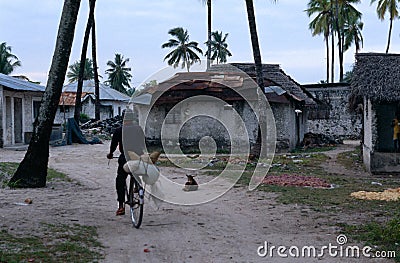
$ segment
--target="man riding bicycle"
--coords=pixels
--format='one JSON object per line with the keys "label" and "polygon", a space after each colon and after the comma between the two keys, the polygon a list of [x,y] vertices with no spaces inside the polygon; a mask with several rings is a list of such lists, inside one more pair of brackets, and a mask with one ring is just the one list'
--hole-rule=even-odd
{"label": "man riding bicycle", "polygon": [[[113,154],[118,146],[120,153],[118,160],[118,165],[116,181],[117,200],[119,205],[115,215],[125,215],[125,193],[126,179],[128,174],[123,168],[124,164],[126,163],[129,156],[126,157],[124,153],[130,151],[134,152],[139,156],[143,154],[145,147],[145,137],[142,129],[134,119],[133,112],[129,110],[127,110],[122,113],[123,119],[123,123],[122,127],[117,128],[113,134],[110,147],[110,151],[107,155],[108,160],[113,158]],[[125,146],[125,152],[123,151]]]}

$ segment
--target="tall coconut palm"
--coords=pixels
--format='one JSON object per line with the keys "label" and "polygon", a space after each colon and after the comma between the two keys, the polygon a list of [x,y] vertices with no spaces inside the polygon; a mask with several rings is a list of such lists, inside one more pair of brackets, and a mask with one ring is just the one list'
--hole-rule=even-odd
{"label": "tall coconut palm", "polygon": [[94,7],[96,0],[90,0],[91,4],[92,6],[93,4],[93,12],[90,12],[92,23],[92,28],[91,32],[92,38],[92,52],[93,68],[95,87],[95,118],[96,120],[100,120],[100,96],[99,79],[97,61],[96,46],[97,48],[96,41],[96,35],[95,22],[94,11]]}
{"label": "tall coconut palm", "polygon": [[[87,56],[87,49],[89,40],[90,30],[91,32],[93,22],[95,5],[95,1],[89,1],[89,14],[82,45],[80,64],[78,69],[77,88],[74,113],[74,118],[77,123],[79,123],[80,116],[81,110],[81,101],[83,82],[85,79],[85,71],[88,70],[86,74],[93,74],[93,67],[91,71],[88,69],[86,64]],[[94,76],[86,76],[86,79],[93,79]]]}
{"label": "tall coconut palm", "polygon": [[[78,81],[79,77],[79,72],[81,68],[81,61],[77,61],[68,67],[69,69],[67,76],[69,83],[76,82]],[[91,80],[94,78],[93,67],[93,63],[91,59],[87,58],[86,57],[83,72],[82,80]]]}
{"label": "tall coconut palm", "polygon": [[17,56],[11,53],[13,51],[12,50],[11,46],[7,46],[6,42],[4,42],[0,44],[0,73],[7,75],[11,74],[14,70],[17,67],[21,66],[21,62],[19,61]]}
{"label": "tall coconut palm", "polygon": [[128,88],[129,90],[130,86],[129,82],[131,81],[132,75],[130,74],[131,68],[126,66],[129,61],[129,58],[124,59],[123,55],[117,53],[115,56],[114,61],[108,61],[107,64],[110,68],[105,71],[107,72],[105,72],[108,76],[108,80],[105,82],[109,85],[114,89],[126,94]]}
{"label": "tall coconut palm", "polygon": [[314,36],[323,34],[326,47],[326,82],[329,82],[330,60],[329,39],[331,31],[332,23],[331,0],[312,0],[308,3],[306,11],[308,16],[310,17],[315,14],[317,15],[314,18],[309,24],[309,28],[312,32],[313,37]]}
{"label": "tall coconut palm", "polygon": [[160,47],[165,48],[173,48],[173,50],[165,56],[164,60],[168,59],[167,63],[175,68],[178,67],[182,59],[182,68],[186,68],[189,73],[190,66],[196,62],[199,62],[200,60],[198,53],[202,55],[203,54],[202,50],[198,46],[198,42],[190,41],[188,31],[180,27],[171,29],[168,33],[174,38],[169,39],[169,41],[165,43]]}
{"label": "tall coconut palm", "polygon": [[[221,30],[221,32],[216,31],[212,33],[211,48],[211,52],[212,54],[210,58],[209,54],[210,55],[208,50],[205,55],[212,60],[216,60],[216,63],[219,64],[219,62],[224,63],[228,62],[227,61],[227,56],[232,56],[231,52],[228,49],[228,45],[226,42],[226,38],[228,37],[228,33],[227,32],[224,36]],[[209,46],[210,43],[206,42],[207,45]]]}
{"label": "tall coconut palm", "polygon": [[49,158],[49,141],[52,129],[53,122],[55,117],[67,69],[73,41],[76,23],[80,5],[80,0],[65,0],[59,25],[54,52],[50,69],[46,88],[44,93],[39,111],[39,115],[35,121],[32,137],[27,151],[22,161],[19,165],[15,173],[8,183],[14,187],[45,187],[46,183],[48,162]]}
{"label": "tall coconut palm", "polygon": [[212,28],[212,0],[202,0],[203,3],[207,5],[207,47],[207,53],[206,51],[207,57],[207,69],[209,69],[211,65],[211,52]]}
{"label": "tall coconut palm", "polygon": [[345,32],[344,34],[345,25],[348,24],[355,23],[355,21],[361,20],[362,14],[354,6],[354,4],[360,3],[360,0],[335,0],[335,24],[336,28],[335,29],[338,37],[339,69],[339,81],[342,82],[344,75],[344,52],[346,51],[344,47],[345,43]]}
{"label": "tall coconut palm", "polygon": [[[390,45],[392,29],[393,27],[393,20],[398,18],[399,16],[398,4],[399,0],[378,0],[377,8],[376,9],[377,15],[380,20],[384,20],[385,18],[386,13],[388,13],[390,22],[389,25],[389,29],[387,42],[386,53],[388,53]],[[372,4],[377,1],[377,0],[371,0],[371,4]]]}
{"label": "tall coconut palm", "polygon": [[345,22],[344,29],[343,34],[344,32],[344,41],[343,50],[346,51],[350,48],[353,43],[355,44],[355,51],[357,54],[363,45],[363,37],[361,32],[363,28],[364,25],[362,21],[357,17],[351,17]]}
{"label": "tall coconut palm", "polygon": [[[255,65],[256,77],[258,86],[257,93],[259,98],[263,97],[264,82],[264,78],[262,62],[261,53],[258,38],[254,8],[253,0],[245,0],[248,20],[250,34],[252,46],[253,54]],[[265,110],[266,110],[266,106],[263,99],[258,99],[258,107],[260,110],[260,120],[256,143],[251,151],[254,156],[259,157],[261,152],[262,145],[261,130],[266,130],[266,124],[267,118]]]}

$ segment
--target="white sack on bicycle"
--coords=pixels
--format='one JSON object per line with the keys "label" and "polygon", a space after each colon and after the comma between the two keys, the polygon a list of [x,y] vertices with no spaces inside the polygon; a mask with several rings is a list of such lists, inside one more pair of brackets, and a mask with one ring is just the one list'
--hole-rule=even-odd
{"label": "white sack on bicycle", "polygon": [[128,173],[130,173],[141,176],[144,182],[149,185],[153,185],[158,180],[160,172],[159,171],[157,167],[153,164],[148,163],[141,160],[131,160],[126,163],[123,168]]}

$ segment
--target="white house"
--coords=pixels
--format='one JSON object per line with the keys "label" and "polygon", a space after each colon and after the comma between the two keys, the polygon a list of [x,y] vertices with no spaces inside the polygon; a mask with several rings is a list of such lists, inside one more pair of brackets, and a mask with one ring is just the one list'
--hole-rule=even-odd
{"label": "white house", "polygon": [[[123,110],[127,107],[130,97],[104,84],[100,83],[99,87],[100,93],[100,119],[102,120],[113,117],[117,115],[121,115]],[[66,119],[73,117],[76,99],[77,81],[64,86],[60,100],[54,123],[59,124],[64,123]],[[82,113],[87,115],[90,118],[95,118],[95,85],[93,80],[87,80],[83,82],[82,93]]]}
{"label": "white house", "polygon": [[11,146],[20,144],[29,143],[33,129],[33,123],[39,111],[40,104],[45,88],[46,87],[20,79],[2,74],[0,74],[0,147],[7,146]]}

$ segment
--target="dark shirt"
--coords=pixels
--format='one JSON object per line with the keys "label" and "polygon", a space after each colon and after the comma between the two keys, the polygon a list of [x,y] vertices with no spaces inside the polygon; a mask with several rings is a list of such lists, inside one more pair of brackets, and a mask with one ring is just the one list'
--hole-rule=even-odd
{"label": "dark shirt", "polygon": [[128,124],[121,127],[117,128],[113,134],[110,147],[110,153],[113,153],[116,149],[118,147],[121,154],[124,154],[124,146],[127,151],[132,151],[139,155],[142,155],[145,148],[145,143],[144,139],[145,139],[143,131],[139,125],[135,124]]}

